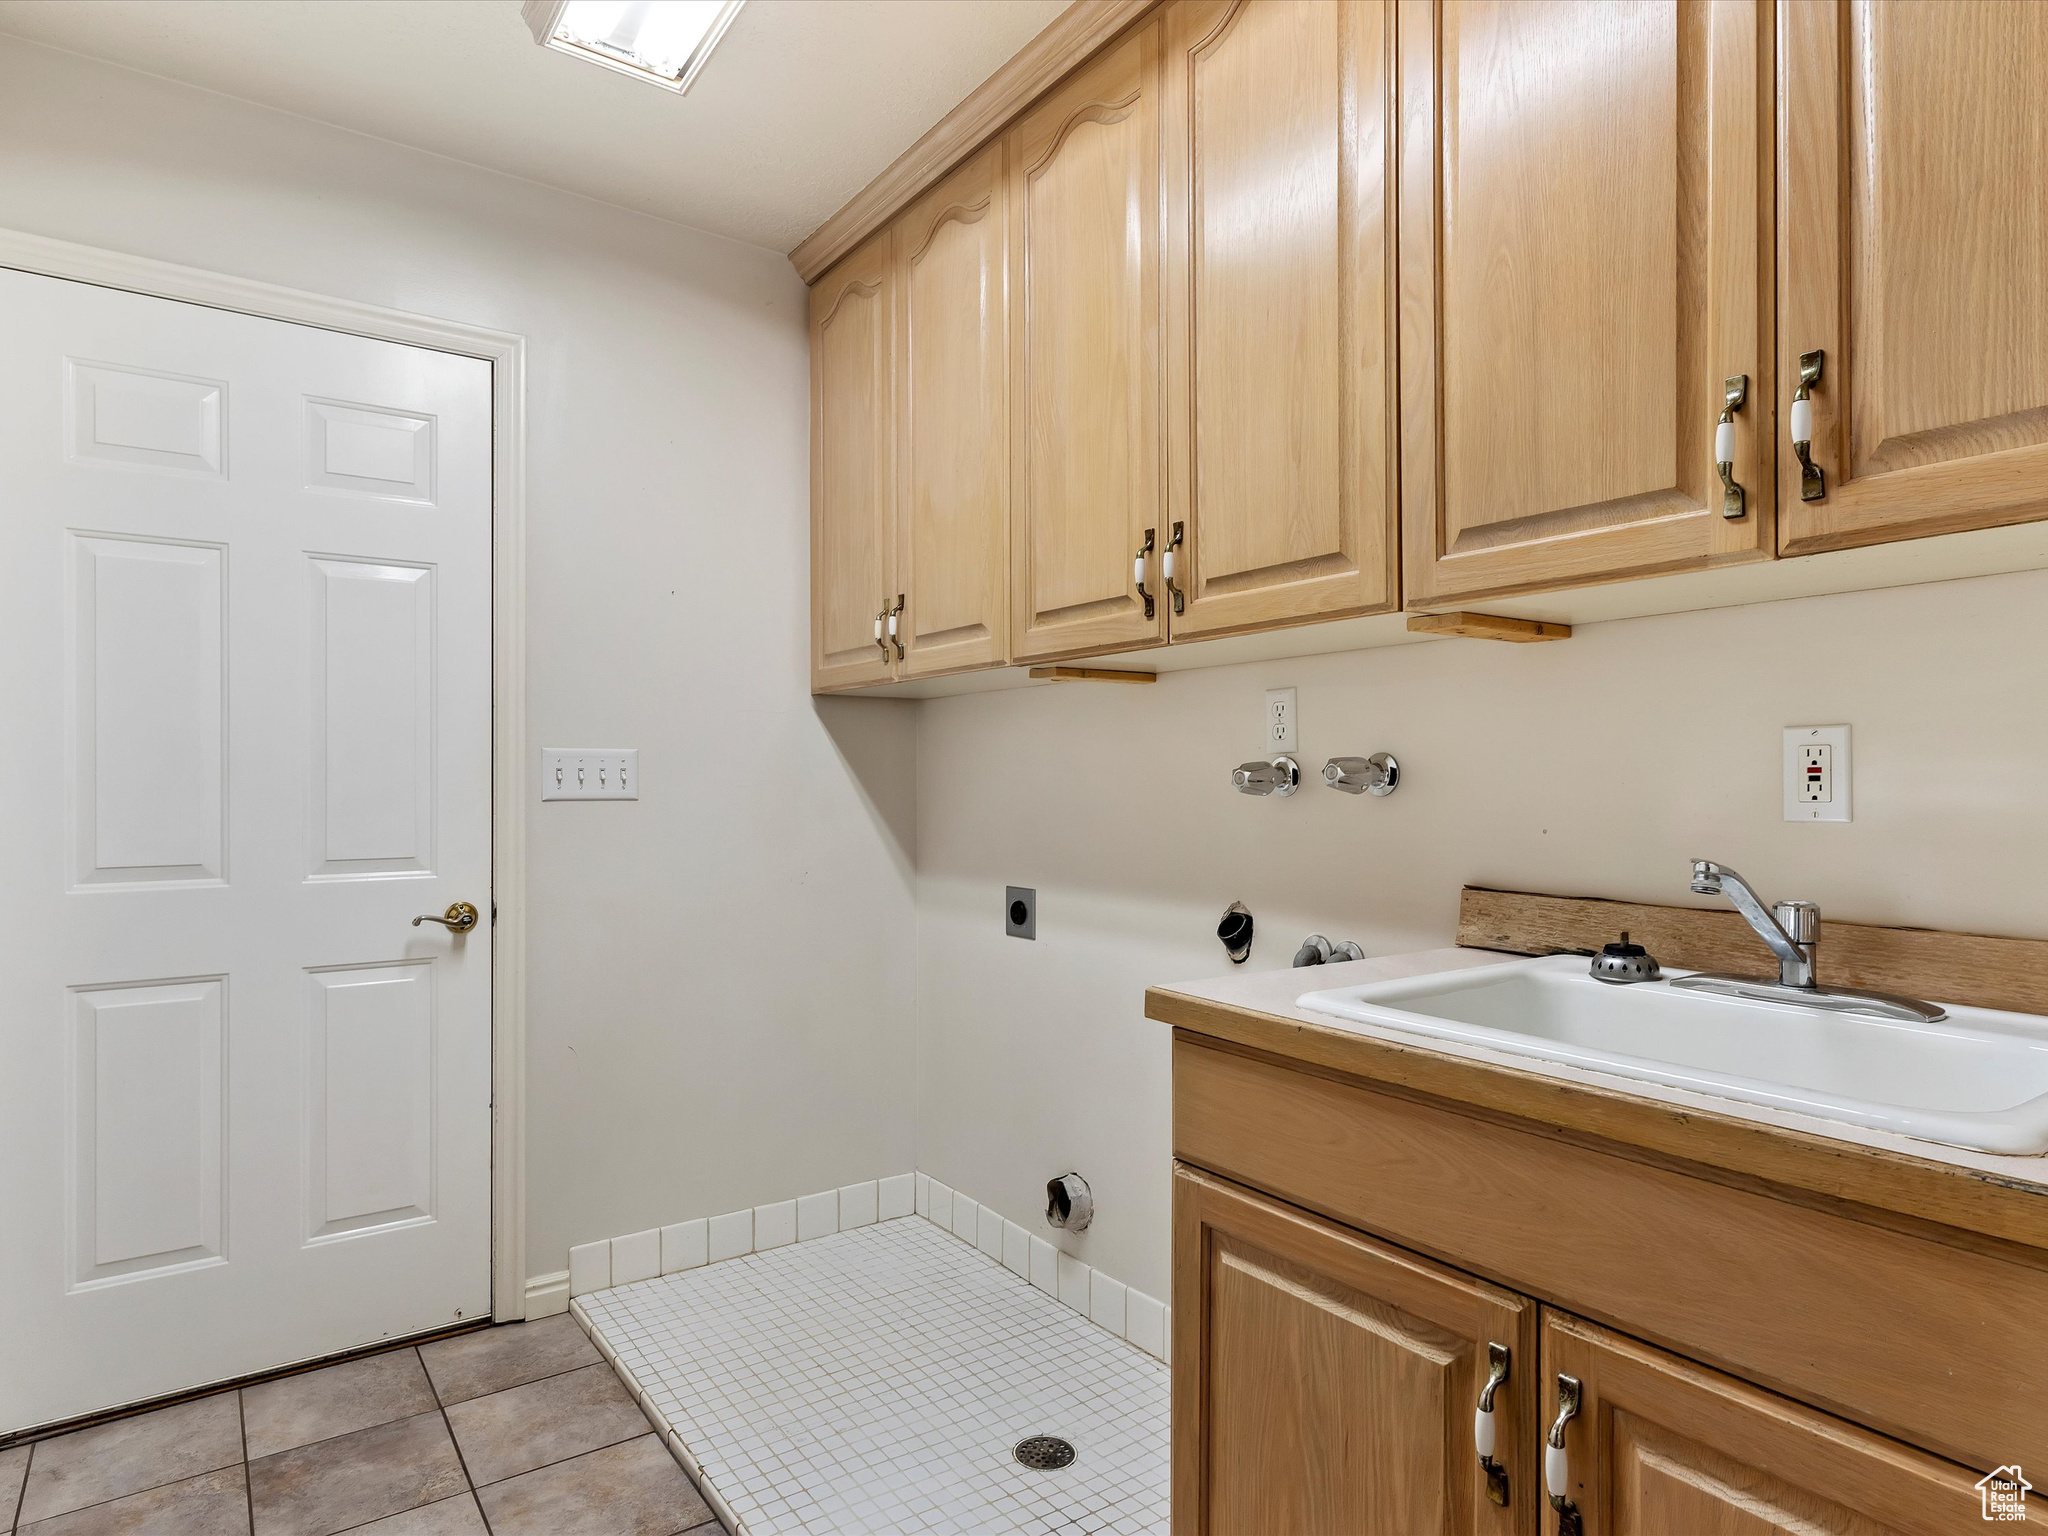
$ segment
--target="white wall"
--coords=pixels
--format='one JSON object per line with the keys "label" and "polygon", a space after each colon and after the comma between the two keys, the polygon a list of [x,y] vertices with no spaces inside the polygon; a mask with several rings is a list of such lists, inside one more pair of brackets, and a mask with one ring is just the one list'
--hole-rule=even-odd
{"label": "white wall", "polygon": [[[1688,859],[1706,856],[1742,869],[1772,898],[1812,898],[1828,917],[2048,938],[2048,572],[1586,626],[1567,642],[1525,646],[1461,640],[1163,676],[1151,687],[1070,684],[925,702],[918,729],[919,1167],[1022,1222],[1041,1206],[1044,1179],[1077,1165],[1098,1196],[1095,1226],[1065,1247],[1151,1295],[1167,1295],[1169,1102],[1168,1029],[1141,1017],[1144,986],[1229,970],[1213,929],[1227,903],[1242,898],[1258,919],[1254,966],[1281,967],[1311,930],[1385,954],[1451,943],[1462,884],[1688,904]],[[1228,769],[1258,750],[1265,687],[1298,687],[1303,767],[1312,776],[1329,756],[1395,752],[1404,781],[1389,799],[1344,796],[1311,782],[1290,800],[1247,799],[1228,788]],[[1855,822],[1845,825],[1785,824],[1779,782],[1783,726],[1852,724]],[[1004,884],[1038,887],[1038,941],[1007,940],[1000,919]]]}
{"label": "white wall", "polygon": [[806,675],[807,373],[804,291],[783,257],[333,128],[30,45],[0,38],[0,226],[521,333],[529,339],[530,745],[637,745],[645,784],[639,803],[530,806],[529,1275],[562,1268],[570,1244],[903,1170],[910,1166],[912,706],[811,703]]}

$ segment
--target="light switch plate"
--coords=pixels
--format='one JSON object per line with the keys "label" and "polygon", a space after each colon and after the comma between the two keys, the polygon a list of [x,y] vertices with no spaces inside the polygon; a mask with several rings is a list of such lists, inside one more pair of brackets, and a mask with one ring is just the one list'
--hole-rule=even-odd
{"label": "light switch plate", "polygon": [[1787,727],[1783,733],[1783,819],[1789,822],[1851,822],[1850,726]]}
{"label": "light switch plate", "polygon": [[543,748],[541,755],[542,800],[637,800],[638,793],[637,749],[573,749]]}
{"label": "light switch plate", "polygon": [[1266,690],[1266,733],[1261,755],[1271,756],[1298,753],[1297,689],[1291,687]]}

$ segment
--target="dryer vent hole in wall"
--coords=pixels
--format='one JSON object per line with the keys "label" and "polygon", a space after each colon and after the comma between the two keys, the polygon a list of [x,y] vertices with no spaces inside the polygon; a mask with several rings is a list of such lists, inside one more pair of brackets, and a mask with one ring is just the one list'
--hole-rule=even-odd
{"label": "dryer vent hole in wall", "polygon": [[1076,1172],[1069,1172],[1047,1182],[1046,1221],[1054,1228],[1078,1233],[1086,1230],[1092,1220],[1093,1211],[1092,1193],[1085,1179]]}

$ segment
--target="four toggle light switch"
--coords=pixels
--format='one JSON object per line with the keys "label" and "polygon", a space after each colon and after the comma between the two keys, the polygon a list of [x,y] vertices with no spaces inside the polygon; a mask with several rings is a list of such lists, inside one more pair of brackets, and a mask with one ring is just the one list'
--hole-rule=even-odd
{"label": "four toggle light switch", "polygon": [[546,800],[633,800],[638,798],[637,749],[543,749],[541,756],[541,799]]}

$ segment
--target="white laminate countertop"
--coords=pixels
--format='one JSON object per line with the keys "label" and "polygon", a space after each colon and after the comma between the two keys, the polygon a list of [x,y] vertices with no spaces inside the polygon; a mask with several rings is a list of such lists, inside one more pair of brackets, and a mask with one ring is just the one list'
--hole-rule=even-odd
{"label": "white laminate countertop", "polygon": [[1340,1035],[1362,1036],[1453,1059],[1467,1060],[1592,1088],[1603,1092],[1752,1122],[1987,1174],[1999,1181],[2048,1194],[2048,1157],[1988,1154],[1595,1071],[1462,1042],[1422,1037],[1387,1027],[1345,1020],[1299,1008],[1295,1000],[1306,993],[1519,961],[1527,956],[1462,948],[1447,948],[1297,969],[1243,970],[1202,980],[1160,985],[1156,990],[1265,1015],[1273,1019]]}

